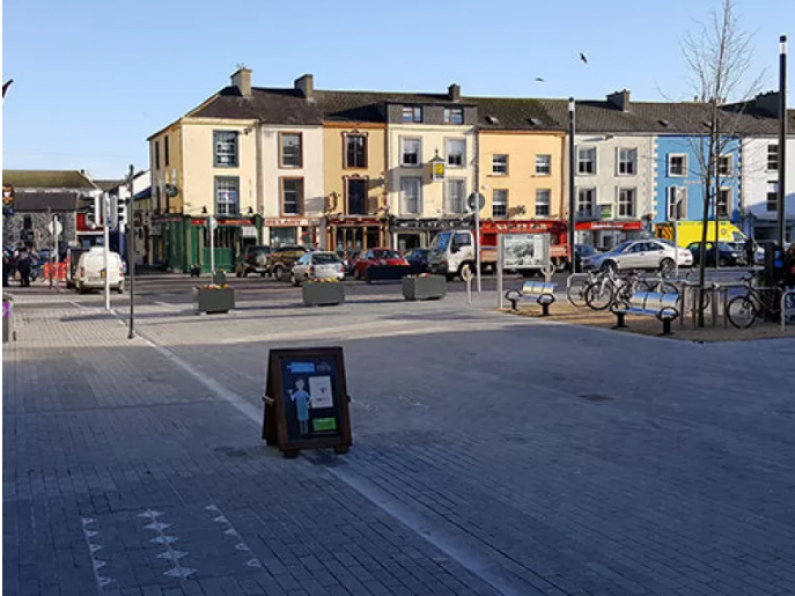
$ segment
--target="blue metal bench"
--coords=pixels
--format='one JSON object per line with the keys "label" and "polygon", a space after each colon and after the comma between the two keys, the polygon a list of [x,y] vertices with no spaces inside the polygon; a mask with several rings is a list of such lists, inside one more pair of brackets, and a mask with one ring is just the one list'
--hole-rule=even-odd
{"label": "blue metal bench", "polygon": [[653,316],[663,323],[663,335],[671,335],[671,323],[680,316],[678,307],[679,303],[679,294],[666,294],[655,292],[634,292],[628,302],[620,302],[611,306],[611,310],[617,318],[617,323],[613,328],[626,328],[625,318],[626,314],[646,316]]}
{"label": "blue metal bench", "polygon": [[521,290],[512,289],[506,292],[505,297],[511,304],[511,310],[517,310],[518,301],[524,299],[528,300],[533,299],[542,307],[542,316],[549,316],[549,306],[555,302],[554,290],[557,284],[541,282],[531,282],[529,281],[524,283]]}

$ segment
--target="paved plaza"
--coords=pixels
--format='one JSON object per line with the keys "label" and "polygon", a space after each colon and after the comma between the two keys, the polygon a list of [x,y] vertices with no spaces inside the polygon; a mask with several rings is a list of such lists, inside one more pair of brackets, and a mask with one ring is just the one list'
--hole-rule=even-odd
{"label": "paved plaza", "polygon": [[[137,338],[127,340],[125,297],[113,297],[117,315],[103,311],[100,296],[41,290],[15,293],[18,341],[3,345],[4,470],[4,593],[11,595],[187,596],[196,595],[579,595],[795,595],[795,339],[700,344],[626,334],[499,314],[491,292],[468,304],[460,288],[439,302],[405,303],[393,283],[366,288],[352,284],[348,302],[340,307],[304,308],[297,290],[245,291],[238,298],[238,309],[226,315],[194,316],[185,291],[150,292],[137,311]],[[270,348],[338,345],[344,347],[354,443],[348,456],[318,450],[289,461],[260,440],[266,357]]]}

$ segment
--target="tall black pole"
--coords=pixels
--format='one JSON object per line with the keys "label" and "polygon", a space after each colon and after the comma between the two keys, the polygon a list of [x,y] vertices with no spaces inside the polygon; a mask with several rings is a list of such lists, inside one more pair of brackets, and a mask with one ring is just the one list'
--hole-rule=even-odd
{"label": "tall black pole", "polygon": [[778,193],[779,243],[782,250],[786,239],[786,165],[787,115],[786,86],[787,37],[783,34],[780,38],[780,86],[779,90],[780,108],[780,122],[778,156]]}
{"label": "tall black pole", "polygon": [[576,163],[575,156],[575,101],[572,96],[569,100],[569,159],[568,182],[569,186],[568,209],[568,223],[569,265],[571,273],[576,273],[575,252],[575,211],[576,205],[575,172]]}
{"label": "tall black pole", "polygon": [[133,183],[134,177],[134,166],[131,164],[129,168],[128,190],[129,194],[126,225],[127,233],[127,257],[130,285],[129,289],[130,303],[130,313],[128,339],[133,339],[134,335],[134,308],[135,286],[135,213]]}

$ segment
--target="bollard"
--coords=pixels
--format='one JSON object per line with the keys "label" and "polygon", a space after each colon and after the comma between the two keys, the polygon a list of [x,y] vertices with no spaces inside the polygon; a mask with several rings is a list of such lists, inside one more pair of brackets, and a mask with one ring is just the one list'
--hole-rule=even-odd
{"label": "bollard", "polygon": [[473,276],[470,268],[465,268],[462,273],[462,277],[466,283],[467,293],[467,298],[468,304],[472,305],[472,280]]}

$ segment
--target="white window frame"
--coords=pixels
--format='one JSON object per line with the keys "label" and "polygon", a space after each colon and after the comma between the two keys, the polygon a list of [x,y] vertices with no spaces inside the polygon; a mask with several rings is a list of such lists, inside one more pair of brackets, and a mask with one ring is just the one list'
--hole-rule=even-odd
{"label": "white window frame", "polygon": [[[595,218],[596,200],[596,196],[597,192],[595,187],[584,187],[582,188],[577,188],[576,203],[576,217],[586,220]],[[588,214],[581,208],[586,204],[582,199],[582,194],[587,192],[590,192],[590,204]]]}
{"label": "white window frame", "polygon": [[[633,147],[619,147],[617,150],[617,176],[635,176],[638,172],[638,149]],[[624,166],[628,166],[631,165],[632,172],[622,171],[622,169],[628,169]],[[631,159],[624,159],[623,153],[625,152],[631,156]]]}
{"label": "white window frame", "polygon": [[[718,165],[718,175],[723,178],[730,178],[734,176],[734,160],[732,154],[723,154],[719,156]],[[728,160],[728,172],[726,173],[721,172],[721,165],[723,160]]]}
{"label": "white window frame", "polygon": [[535,171],[536,175],[541,176],[551,176],[552,164],[552,154],[536,154],[535,159]]}
{"label": "white window frame", "polygon": [[[685,153],[672,153],[668,155],[667,173],[668,177],[681,178],[687,177],[688,167],[688,155]],[[676,174],[672,172],[672,162],[674,158],[682,158],[683,162],[682,173],[680,174]]]}
{"label": "white window frame", "polygon": [[[535,217],[551,217],[552,193],[551,189],[545,189],[536,189],[535,206]],[[539,206],[546,206],[546,213],[539,213]],[[546,201],[541,203],[540,197],[543,192],[546,197]]]}
{"label": "white window frame", "polygon": [[[466,178],[450,178],[445,181],[445,212],[453,214],[464,214],[466,199]],[[460,195],[457,200],[458,208],[453,202],[453,194],[450,189],[454,185],[460,189]]]}
{"label": "white window frame", "polygon": [[[688,194],[688,190],[686,186],[669,186],[666,199],[667,203],[667,217],[668,221],[687,220]],[[681,199],[680,203],[681,207],[680,208],[681,217],[677,219],[673,211],[674,203],[674,198],[673,193],[679,190]]]}
{"label": "white window frame", "polygon": [[[240,204],[240,178],[237,176],[215,176],[214,182],[215,190],[215,211],[217,215],[231,216],[239,214]],[[228,200],[231,194],[232,199]],[[220,200],[223,195],[224,200]]]}
{"label": "white window frame", "polygon": [[[617,200],[617,219],[635,219],[637,216],[637,188],[619,188]],[[622,200],[624,193],[631,193],[632,200],[629,204],[631,205],[631,213],[625,213],[626,202]]]}
{"label": "white window frame", "polygon": [[[508,206],[509,196],[508,189],[494,189],[492,192],[492,218],[508,218]],[[495,208],[498,204],[500,205],[504,205],[505,214],[498,214],[495,212]],[[496,193],[501,193],[504,197],[504,202],[497,203],[496,198]]]}
{"label": "white window frame", "polygon": [[[237,168],[239,165],[239,132],[234,130],[213,130],[213,163],[215,168]],[[159,150],[158,152],[158,161],[159,159]]]}
{"label": "white window frame", "polygon": [[[766,212],[770,213],[774,213],[778,212],[778,182],[768,182],[765,205],[766,203]],[[770,200],[771,196],[773,197],[773,201]]]}
{"label": "white window frame", "polygon": [[[400,204],[401,214],[408,215],[418,215],[422,214],[422,203],[423,199],[422,192],[422,177],[410,177],[406,176],[401,178],[400,187]],[[416,202],[416,211],[412,211],[407,208],[406,191],[407,183],[416,184],[417,193]]]}
{"label": "white window frame", "polygon": [[[598,171],[597,156],[597,148],[594,146],[577,146],[577,169],[576,171],[577,175],[586,176],[591,176],[596,175]],[[592,163],[592,171],[588,172],[584,172],[582,168],[585,163]],[[584,159],[582,155],[586,151],[591,157],[588,159]]]}
{"label": "white window frame", "polygon": [[[497,176],[507,176],[509,171],[509,158],[508,154],[492,154],[492,175]],[[497,158],[502,158],[503,156],[505,159],[504,164],[505,172],[495,170],[495,167],[503,168],[503,164],[497,164],[496,162]]]}
{"label": "white window frame", "polygon": [[[779,147],[778,143],[769,143],[767,146],[766,171],[769,172],[777,172],[779,168],[779,160],[780,156]],[[775,148],[775,167],[771,169],[771,157],[773,148]]]}
{"label": "white window frame", "polygon": [[[718,194],[715,206],[715,215],[717,219],[726,218],[730,218],[732,209],[733,199],[733,189],[730,187],[720,187],[718,190]],[[726,193],[727,198],[726,205],[726,214],[720,214],[721,198],[722,193]]]}
{"label": "white window frame", "polygon": [[[423,149],[421,137],[400,137],[400,163],[401,167],[412,168],[421,168],[423,163],[422,154]],[[416,141],[418,145],[417,156],[417,164],[409,164],[405,162],[405,145],[407,141]]]}
{"label": "white window frame", "polygon": [[[467,155],[466,138],[446,138],[445,141],[446,163],[449,168],[465,168],[467,164],[466,154]],[[461,164],[454,164],[449,161],[452,154],[451,147],[454,144],[458,144],[462,147],[461,156]]]}

